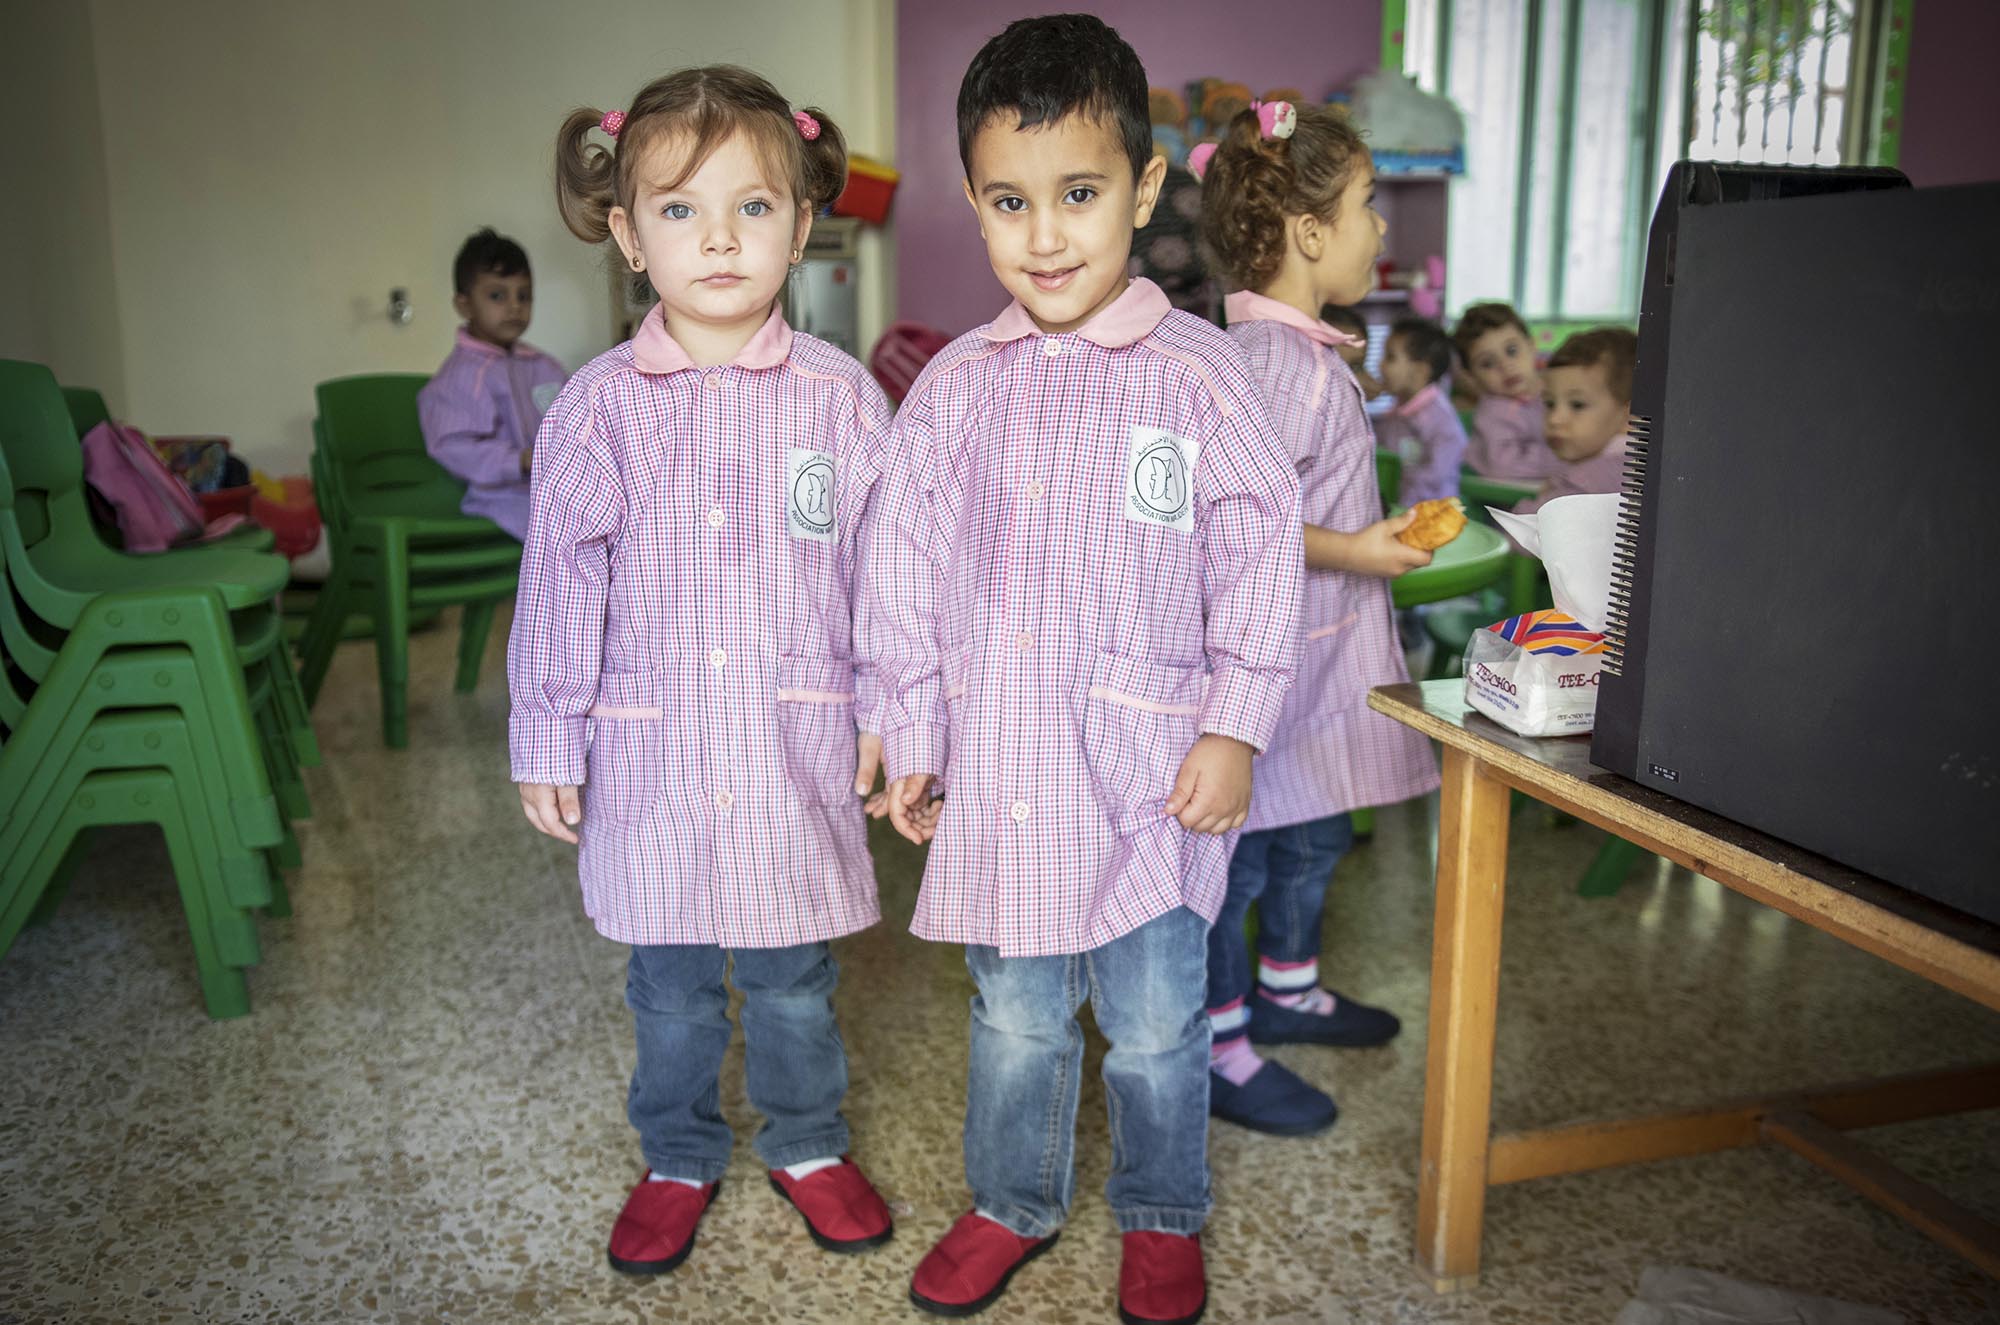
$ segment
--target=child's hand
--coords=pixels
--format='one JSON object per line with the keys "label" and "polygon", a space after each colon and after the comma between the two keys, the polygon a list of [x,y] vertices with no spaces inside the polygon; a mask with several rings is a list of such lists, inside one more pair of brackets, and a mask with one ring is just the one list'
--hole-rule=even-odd
{"label": "child's hand", "polygon": [[580,801],[577,786],[558,786],[519,783],[521,802],[527,819],[542,833],[571,844],[576,844],[580,841],[572,827],[580,822]]}
{"label": "child's hand", "polygon": [[1356,572],[1390,580],[1410,570],[1429,565],[1434,557],[1432,552],[1411,547],[1399,541],[1396,536],[1415,521],[1415,511],[1407,511],[1401,515],[1388,518],[1371,525],[1357,534],[1354,550]]}
{"label": "child's hand", "polygon": [[863,807],[865,812],[876,819],[882,817],[887,808],[886,790],[872,793],[882,769],[882,743],[879,734],[864,731],[857,735],[857,766],[854,784],[855,795],[864,798]]}
{"label": "child's hand", "polygon": [[1200,736],[1183,761],[1164,812],[1192,831],[1219,835],[1240,827],[1246,821],[1252,784],[1251,767],[1254,748],[1233,738],[1211,733]]}
{"label": "child's hand", "polygon": [[922,774],[903,777],[891,783],[884,794],[886,812],[895,830],[910,841],[921,845],[931,840],[936,828],[941,802],[932,799],[931,793],[935,780],[934,775]]}

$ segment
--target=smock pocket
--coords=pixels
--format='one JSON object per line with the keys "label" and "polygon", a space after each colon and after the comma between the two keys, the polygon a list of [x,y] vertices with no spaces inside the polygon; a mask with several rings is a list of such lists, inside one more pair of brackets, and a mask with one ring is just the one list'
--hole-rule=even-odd
{"label": "smock pocket", "polygon": [[853,787],[857,756],[857,731],[854,712],[854,665],[848,659],[788,657],[780,659],[778,701],[780,731],[787,778],[809,804],[835,805],[856,800]]}
{"label": "smock pocket", "polygon": [[1080,698],[1080,725],[1084,748],[1099,801],[1119,833],[1137,832],[1161,821],[1181,764],[1198,736],[1199,715],[1209,680],[1204,667],[1179,667],[1102,653],[1093,665],[1087,689]]}
{"label": "smock pocket", "polygon": [[591,711],[587,782],[583,793],[585,820],[629,825],[643,818],[660,794],[664,751],[664,720],[660,702],[661,688],[655,676],[607,674],[600,679],[599,699]]}

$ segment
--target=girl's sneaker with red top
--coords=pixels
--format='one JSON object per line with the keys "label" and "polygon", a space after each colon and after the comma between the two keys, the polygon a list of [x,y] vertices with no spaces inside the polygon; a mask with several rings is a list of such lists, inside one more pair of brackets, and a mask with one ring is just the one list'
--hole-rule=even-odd
{"label": "girl's sneaker with red top", "polygon": [[885,1202],[850,1158],[842,1156],[839,1163],[812,1173],[802,1179],[792,1179],[782,1168],[769,1171],[771,1186],[800,1212],[814,1241],[826,1251],[845,1254],[857,1253],[886,1243],[894,1234],[890,1212]]}
{"label": "girl's sneaker with red top", "polygon": [[655,1275],[673,1270],[685,1260],[693,1247],[697,1225],[720,1187],[719,1180],[696,1188],[677,1181],[650,1181],[650,1170],[629,1196],[614,1225],[608,1251],[609,1263],[615,1270],[632,1275]]}
{"label": "girl's sneaker with red top", "polygon": [[946,1317],[967,1317],[983,1310],[1001,1297],[1016,1270],[1054,1245],[1059,1234],[1040,1239],[1020,1237],[1002,1225],[973,1211],[961,1216],[946,1235],[928,1252],[914,1273],[910,1295],[913,1303],[925,1312]]}
{"label": "girl's sneaker with red top", "polygon": [[1206,1303],[1205,1269],[1198,1236],[1186,1236],[1142,1230],[1123,1234],[1119,1289],[1119,1315],[1125,1325],[1193,1325],[1202,1318]]}

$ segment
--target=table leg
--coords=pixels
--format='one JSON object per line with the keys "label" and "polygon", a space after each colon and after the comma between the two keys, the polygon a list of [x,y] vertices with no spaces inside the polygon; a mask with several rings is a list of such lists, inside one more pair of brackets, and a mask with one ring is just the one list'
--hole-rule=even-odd
{"label": "table leg", "polygon": [[1469,1287],[1476,1283],[1488,1168],[1492,1073],[1508,829],[1509,792],[1472,755],[1446,747],[1444,751],[1429,1031],[1418,1214],[1418,1260],[1439,1293]]}

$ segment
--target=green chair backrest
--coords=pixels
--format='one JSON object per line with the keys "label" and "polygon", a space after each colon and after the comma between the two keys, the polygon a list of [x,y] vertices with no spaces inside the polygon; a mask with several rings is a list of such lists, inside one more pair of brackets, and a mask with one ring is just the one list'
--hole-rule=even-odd
{"label": "green chair backrest", "polygon": [[1385,508],[1396,506],[1399,495],[1402,461],[1398,452],[1385,448],[1377,448],[1375,453],[1378,484]]}
{"label": "green chair backrest", "polygon": [[465,488],[427,454],[417,411],[416,395],[428,378],[419,374],[380,374],[342,378],[317,385],[316,453],[334,488],[332,503],[337,518],[404,513],[411,498],[450,498],[446,509],[455,510]]}
{"label": "green chair backrest", "polygon": [[52,373],[42,364],[0,359],[0,490],[0,513],[10,505],[19,524],[23,547],[34,547],[58,525],[88,532],[91,527],[83,492],[82,456],[65,399]]}
{"label": "green chair backrest", "polygon": [[63,387],[62,393],[68,408],[75,432],[79,440],[96,425],[109,421],[110,415],[105,400],[98,390],[87,387]]}

